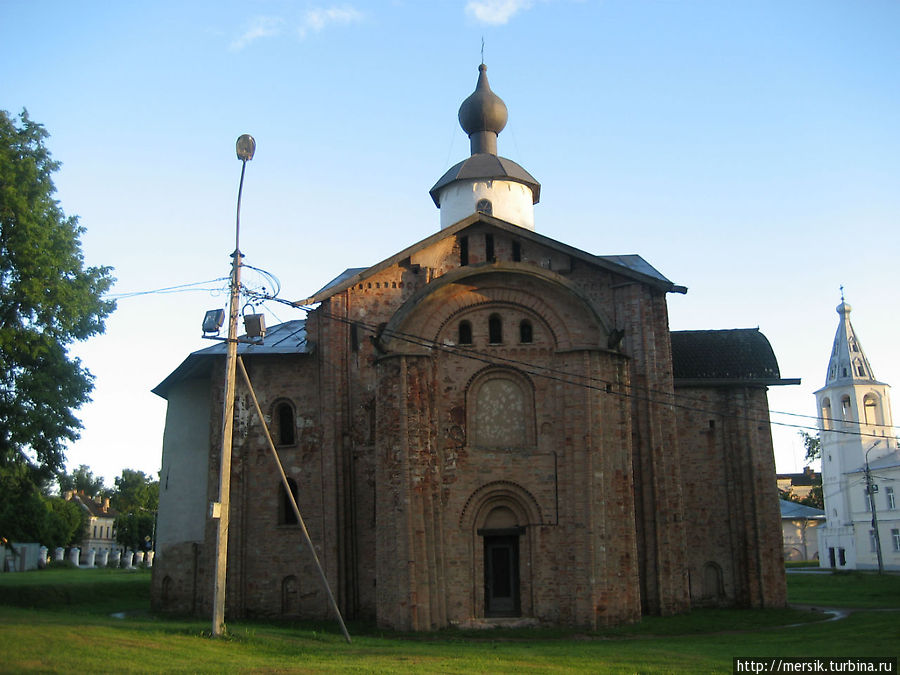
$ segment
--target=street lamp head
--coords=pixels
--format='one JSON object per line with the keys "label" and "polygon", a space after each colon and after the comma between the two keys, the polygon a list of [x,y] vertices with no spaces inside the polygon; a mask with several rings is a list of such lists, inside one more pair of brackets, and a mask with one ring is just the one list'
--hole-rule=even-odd
{"label": "street lamp head", "polygon": [[243,134],[237,139],[236,146],[236,150],[237,158],[245,162],[253,159],[256,147],[255,139],[250,134]]}

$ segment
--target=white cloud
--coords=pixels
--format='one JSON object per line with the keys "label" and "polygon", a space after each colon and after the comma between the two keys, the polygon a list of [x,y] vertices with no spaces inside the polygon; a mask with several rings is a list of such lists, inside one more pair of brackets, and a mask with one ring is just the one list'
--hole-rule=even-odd
{"label": "white cloud", "polygon": [[284,24],[284,20],[278,17],[266,17],[265,16],[255,18],[248,29],[238,38],[231,43],[230,48],[233,51],[238,51],[244,48],[253,42],[262,38],[275,36],[281,33]]}
{"label": "white cloud", "polygon": [[334,24],[346,24],[358,22],[363,19],[363,13],[356,9],[351,7],[332,7],[328,8],[315,8],[307,11],[298,30],[301,38],[306,36],[310,32],[319,32],[328,26]]}
{"label": "white cloud", "polygon": [[502,25],[507,23],[513,16],[521,11],[529,9],[533,4],[533,0],[470,0],[466,6],[466,12],[482,23],[493,25]]}

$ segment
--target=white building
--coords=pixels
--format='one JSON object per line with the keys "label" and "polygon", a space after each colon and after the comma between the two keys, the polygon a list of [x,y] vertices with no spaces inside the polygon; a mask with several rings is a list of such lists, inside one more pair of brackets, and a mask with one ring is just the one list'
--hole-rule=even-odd
{"label": "white building", "polygon": [[[827,522],[819,531],[819,557],[821,566],[842,569],[877,569],[879,547],[885,569],[900,570],[900,446],[894,433],[888,385],[877,381],[849,319],[851,306],[842,301],[837,310],[840,318],[829,362],[825,386],[816,392],[822,452],[823,489]],[[871,486],[871,495],[867,485],[867,469]]]}

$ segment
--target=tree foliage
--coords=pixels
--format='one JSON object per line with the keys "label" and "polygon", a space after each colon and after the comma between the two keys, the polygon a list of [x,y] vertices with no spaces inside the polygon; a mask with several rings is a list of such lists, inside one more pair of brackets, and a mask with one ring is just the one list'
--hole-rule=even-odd
{"label": "tree foliage", "polygon": [[115,478],[115,486],[111,501],[111,506],[121,513],[128,513],[138,511],[157,511],[159,496],[159,483],[143,472],[129,469],[123,469],[121,476]]}
{"label": "tree foliage", "polygon": [[87,513],[76,503],[57,497],[44,497],[30,473],[32,469],[24,464],[14,464],[0,468],[0,493],[3,497],[0,501],[0,536],[11,542],[38,542],[52,549],[59,546],[68,546],[81,540],[87,520]]}
{"label": "tree foliage", "polygon": [[115,478],[115,489],[110,503],[119,513],[116,519],[116,538],[118,543],[131,550],[145,550],[150,547],[154,534],[155,521],[159,498],[159,482],[141,471],[124,469],[120,477]]}
{"label": "tree foliage", "polygon": [[90,497],[101,496],[109,496],[110,492],[105,486],[102,476],[95,477],[91,469],[86,465],[81,464],[71,474],[61,473],[58,478],[58,482],[61,494],[71,490],[72,491],[82,493],[86,496]]}
{"label": "tree foliage", "polygon": [[[808,494],[802,498],[789,492],[783,493],[783,497],[804,505],[819,509],[824,511],[824,501],[822,485],[822,477],[821,472],[816,476]],[[801,430],[799,432],[806,450],[805,458],[807,467],[816,460],[821,459],[821,442],[818,434],[813,435]]]}
{"label": "tree foliage", "polygon": [[151,548],[154,526],[155,514],[146,512],[122,514],[116,520],[116,541],[127,549],[134,551],[145,551]]}
{"label": "tree foliage", "polygon": [[59,497],[53,497],[46,500],[46,504],[48,511],[48,517],[44,533],[41,539],[42,543],[51,549],[58,547],[65,547],[79,543],[82,539],[89,521],[89,514],[76,502]]}
{"label": "tree foliage", "polygon": [[807,465],[817,460],[821,459],[821,442],[818,434],[812,435],[802,430],[798,432],[803,441],[806,451],[805,458]]}
{"label": "tree foliage", "polygon": [[52,175],[59,167],[44,144],[49,134],[23,110],[17,122],[6,111],[0,111],[0,467],[34,460],[45,476],[63,469],[65,443],[76,439],[81,425],[73,412],[89,399],[93,378],[77,358],[70,357],[66,348],[72,343],[103,332],[105,319],[114,308],[114,303],[102,298],[113,282],[109,267],[85,267],[79,238],[84,232],[76,217],[66,217],[56,199]]}
{"label": "tree foliage", "polygon": [[793,500],[798,503],[822,510],[824,510],[824,503],[822,483],[821,475],[820,473],[816,484],[812,486],[807,496]]}

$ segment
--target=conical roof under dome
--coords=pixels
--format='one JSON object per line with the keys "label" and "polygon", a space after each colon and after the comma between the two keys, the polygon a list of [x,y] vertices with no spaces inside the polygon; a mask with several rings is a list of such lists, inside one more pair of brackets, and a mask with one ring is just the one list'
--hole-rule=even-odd
{"label": "conical roof under dome", "polygon": [[876,382],[874,374],[851,324],[849,317],[852,307],[842,300],[835,310],[841,316],[835,336],[826,379],[826,387],[833,384],[860,382]]}
{"label": "conical roof under dome", "polygon": [[534,230],[533,205],[539,201],[540,185],[527,171],[515,162],[497,155],[497,137],[506,125],[508,114],[507,106],[490,88],[486,73],[487,67],[481,63],[475,91],[464,100],[459,110],[459,123],[470,139],[472,156],[449,169],[430,191],[433,201],[441,210],[441,229],[445,228],[477,212],[485,213],[530,230]]}

